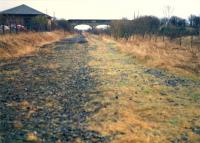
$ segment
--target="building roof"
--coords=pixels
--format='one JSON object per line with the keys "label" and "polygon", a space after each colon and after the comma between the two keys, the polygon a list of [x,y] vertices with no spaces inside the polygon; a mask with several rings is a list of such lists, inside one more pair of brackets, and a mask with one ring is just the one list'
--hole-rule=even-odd
{"label": "building roof", "polygon": [[[1,14],[16,15],[46,15],[46,14],[43,13],[39,11],[28,6],[23,4],[23,5],[18,6],[1,12],[0,13]],[[47,16],[50,17],[50,16],[47,15]]]}

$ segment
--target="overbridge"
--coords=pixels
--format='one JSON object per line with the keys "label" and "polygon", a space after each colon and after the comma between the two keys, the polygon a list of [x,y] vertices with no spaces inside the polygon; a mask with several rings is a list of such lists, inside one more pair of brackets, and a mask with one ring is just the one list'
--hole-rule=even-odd
{"label": "overbridge", "polygon": [[99,25],[110,25],[112,21],[116,21],[113,19],[69,19],[68,22],[74,27],[78,25],[84,24],[87,25],[92,26],[90,27],[94,28]]}

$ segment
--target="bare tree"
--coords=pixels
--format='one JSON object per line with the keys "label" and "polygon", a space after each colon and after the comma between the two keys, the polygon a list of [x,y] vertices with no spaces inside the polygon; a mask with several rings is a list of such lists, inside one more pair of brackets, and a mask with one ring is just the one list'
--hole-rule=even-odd
{"label": "bare tree", "polygon": [[164,15],[168,20],[166,24],[167,25],[169,21],[169,20],[171,17],[174,11],[174,8],[172,6],[168,5],[163,8],[163,13]]}
{"label": "bare tree", "polygon": [[[165,21],[164,25],[164,29],[166,27],[168,27],[169,21],[173,13],[174,9],[172,6],[168,5],[167,5],[163,8],[163,12],[165,19],[164,23]],[[163,41],[165,41],[165,35],[163,32],[162,37],[163,35]]]}

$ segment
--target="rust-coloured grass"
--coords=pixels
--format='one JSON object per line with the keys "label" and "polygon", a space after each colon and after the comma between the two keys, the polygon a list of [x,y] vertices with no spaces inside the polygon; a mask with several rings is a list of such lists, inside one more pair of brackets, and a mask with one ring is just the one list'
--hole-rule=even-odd
{"label": "rust-coloured grass", "polygon": [[[200,126],[199,113],[199,99],[197,99],[200,92],[199,87],[179,87],[179,89],[161,84],[152,85],[151,81],[156,80],[159,84],[159,79],[148,75],[144,74],[143,69],[144,67],[136,61],[131,56],[117,50],[117,43],[112,40],[113,39],[106,38],[107,42],[103,41],[101,37],[88,35],[89,43],[95,50],[91,50],[89,53],[94,59],[87,63],[90,67],[100,71],[99,73],[91,73],[92,77],[104,82],[97,87],[97,90],[102,92],[98,97],[95,98],[95,102],[99,102],[104,106],[88,120],[88,128],[97,131],[106,136],[111,136],[111,143],[168,143],[178,141],[182,142],[185,134],[189,142],[195,143],[199,142],[200,136],[192,131],[192,128],[198,127]],[[162,92],[166,92],[165,96],[160,95]]]}
{"label": "rust-coloured grass", "polygon": [[200,41],[200,39],[197,37],[194,38],[194,43],[195,43],[191,49],[189,41],[190,37],[184,37],[182,40],[183,45],[181,47],[178,43],[178,40],[171,41],[167,39],[163,42],[163,40],[160,36],[156,38],[154,37],[150,39],[149,37],[143,38],[139,36],[135,36],[131,37],[127,40],[123,39],[120,39],[116,40],[112,38],[107,36],[103,36],[102,39],[105,40],[109,41],[117,42],[119,50],[127,54],[129,54],[135,57],[136,57],[146,64],[151,67],[156,67],[169,70],[169,71],[187,76],[200,75],[200,46],[197,41]]}
{"label": "rust-coloured grass", "polygon": [[58,40],[66,35],[62,34],[64,33],[60,31],[56,31],[52,32],[38,32],[40,33],[33,32],[14,34],[0,35],[0,59],[7,59],[24,56],[25,55],[35,53],[38,51],[40,46],[48,43],[51,42]]}

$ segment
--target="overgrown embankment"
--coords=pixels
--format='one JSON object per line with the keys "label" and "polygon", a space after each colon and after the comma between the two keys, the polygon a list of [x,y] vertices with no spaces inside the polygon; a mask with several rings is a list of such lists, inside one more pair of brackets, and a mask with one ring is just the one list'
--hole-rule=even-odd
{"label": "overgrown embankment", "polygon": [[[138,36],[130,37],[127,41],[126,39],[122,39],[114,40],[114,39],[107,36],[104,36],[103,40],[111,40],[117,42],[119,50],[121,51],[130,54],[136,57],[149,66],[154,67],[163,68],[161,69],[166,69],[175,73],[186,75],[199,75],[200,73],[200,49],[196,46],[191,48],[188,46],[181,46],[174,41],[167,40],[163,41],[162,38],[145,38]],[[183,42],[187,42],[187,38],[183,38]]]}
{"label": "overgrown embankment", "polygon": [[64,37],[65,35],[60,31],[55,31],[53,32],[38,32],[40,33],[30,32],[26,33],[14,34],[1,35],[0,38],[0,59],[8,59],[23,56],[25,55],[34,53],[38,51],[40,46],[49,42],[52,42],[60,39]]}

